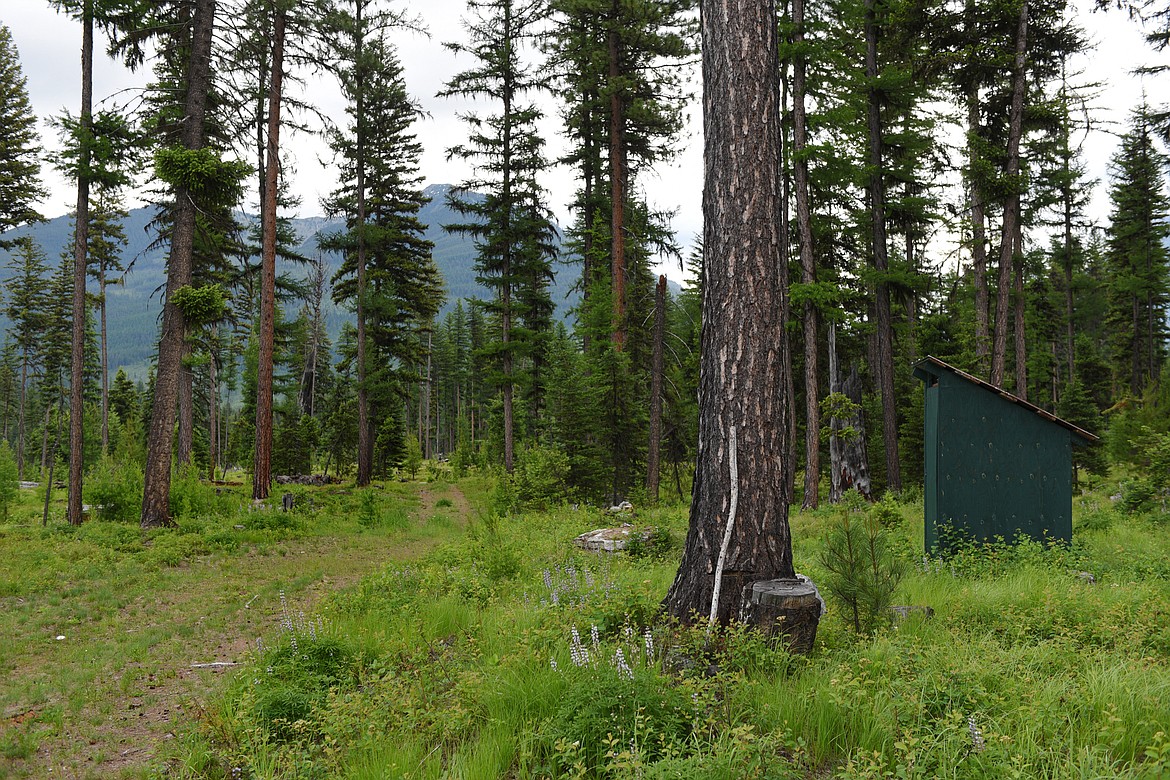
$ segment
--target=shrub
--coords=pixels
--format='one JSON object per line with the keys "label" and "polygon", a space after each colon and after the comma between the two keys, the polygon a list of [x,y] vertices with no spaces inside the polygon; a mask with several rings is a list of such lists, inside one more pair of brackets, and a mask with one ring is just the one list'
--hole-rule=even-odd
{"label": "shrub", "polygon": [[142,470],[134,463],[103,458],[94,468],[86,478],[84,484],[87,502],[97,507],[98,515],[102,520],[129,522],[136,520],[142,505],[144,480]]}

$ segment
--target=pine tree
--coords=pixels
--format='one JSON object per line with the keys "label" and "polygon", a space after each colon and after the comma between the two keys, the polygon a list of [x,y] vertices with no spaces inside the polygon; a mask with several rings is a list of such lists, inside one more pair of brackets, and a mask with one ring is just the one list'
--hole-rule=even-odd
{"label": "pine tree", "polygon": [[1170,203],[1163,180],[1167,159],[1154,145],[1153,132],[1147,110],[1143,106],[1135,112],[1112,163],[1111,216],[1105,260],[1109,271],[1109,321],[1115,394],[1127,392],[1133,397],[1139,397],[1147,384],[1159,376],[1165,355],[1167,306],[1170,302],[1170,254],[1165,243],[1170,233]]}
{"label": "pine tree", "polygon": [[23,237],[16,242],[16,252],[9,264],[12,274],[6,284],[7,306],[5,313],[13,327],[13,344],[20,353],[20,392],[17,415],[16,455],[20,480],[24,477],[29,375],[39,363],[39,357],[44,346],[44,334],[47,327],[46,296],[48,265],[43,250],[28,237]]}
{"label": "pine tree", "polygon": [[520,49],[544,15],[544,5],[530,0],[470,0],[469,44],[447,44],[453,51],[471,54],[477,61],[473,67],[456,75],[440,94],[447,97],[492,98],[494,113],[484,117],[473,113],[463,117],[469,128],[468,142],[448,150],[449,155],[474,162],[478,173],[449,195],[449,203],[466,221],[444,226],[446,230],[472,236],[476,243],[478,280],[493,292],[493,298],[484,308],[495,317],[499,335],[490,348],[497,365],[490,381],[502,392],[504,466],[509,473],[513,470],[515,446],[515,389],[524,386],[523,364],[539,356],[542,332],[548,328],[548,286],[553,274],[550,262],[555,255],[555,233],[536,174],[544,169],[543,143],[534,126],[541,113],[534,105],[523,102],[527,94],[539,88],[535,74],[520,61]]}
{"label": "pine tree", "polygon": [[[699,449],[686,547],[677,575],[663,603],[670,613],[684,622],[708,611],[723,624],[734,618],[745,586],[755,579],[794,578],[786,496],[787,413],[781,389],[784,375],[779,361],[784,328],[776,250],[780,242],[778,189],[780,136],[778,34],[775,4],[763,2],[707,5],[703,14],[704,151],[703,336],[700,382]],[[717,565],[725,527],[731,532],[725,567]],[[732,474],[729,444],[737,439],[738,466]],[[733,526],[729,507],[738,497],[738,514]],[[714,575],[718,568],[724,576],[720,584]]]}
{"label": "pine tree", "polygon": [[[40,182],[39,148],[35,114],[31,107],[17,51],[8,28],[0,22],[0,234],[14,227],[39,221],[43,218],[34,208],[36,201],[47,194]],[[11,241],[0,239],[0,249],[13,246]]]}
{"label": "pine tree", "polygon": [[419,189],[418,162],[422,147],[410,130],[420,111],[407,95],[398,58],[384,37],[383,23],[365,18],[363,2],[358,2],[337,33],[342,66],[337,74],[348,101],[349,125],[331,135],[331,147],[341,162],[341,183],[326,202],[327,212],[346,217],[346,231],[325,237],[321,248],[343,250],[345,257],[333,280],[333,300],[351,303],[357,311],[358,451],[358,484],[369,484],[376,436],[372,420],[394,413],[401,400],[406,377],[425,359],[423,332],[429,329],[442,300],[441,280],[430,256],[432,244],[421,236],[425,229],[416,216],[427,200]]}

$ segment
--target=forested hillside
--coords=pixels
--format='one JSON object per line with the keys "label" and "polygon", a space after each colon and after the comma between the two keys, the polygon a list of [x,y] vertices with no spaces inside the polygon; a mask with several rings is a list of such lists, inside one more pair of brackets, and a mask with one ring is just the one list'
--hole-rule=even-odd
{"label": "forested hillside", "polygon": [[[110,371],[123,367],[133,380],[146,380],[156,347],[160,292],[164,285],[167,246],[157,241],[157,230],[151,223],[155,210],[147,206],[130,210],[121,225],[128,241],[119,253],[127,270],[119,276],[119,282],[107,289],[108,343]],[[420,210],[420,219],[426,227],[425,238],[434,244],[433,257],[444,282],[446,298],[442,313],[450,311],[458,300],[487,297],[488,290],[476,282],[475,249],[471,239],[443,231],[442,226],[457,220],[444,201],[450,185],[431,185],[423,193],[432,200]],[[318,249],[318,235],[338,229],[341,220],[314,217],[289,219],[289,226],[296,240],[292,252],[306,258],[323,257],[329,276],[335,273],[341,261],[339,253]],[[72,238],[72,218],[67,215],[6,232],[0,240],[14,240],[27,235],[52,258],[68,252]],[[580,296],[572,293],[570,273],[560,273],[550,291],[559,318],[564,319]],[[325,319],[327,334],[335,343],[344,322],[352,320],[352,312],[329,302]],[[14,273],[12,251],[0,248],[0,285],[7,285]],[[256,224],[255,216],[240,214],[239,221],[245,229]],[[304,279],[306,270],[295,265],[288,270],[293,278]],[[7,317],[0,313],[0,325],[7,334],[11,326]]]}
{"label": "forested hillside", "polygon": [[[400,55],[415,21],[377,0],[277,4],[248,0],[178,0],[141,6],[88,0],[55,4],[83,35],[83,58],[105,49],[142,79],[131,100],[95,100],[88,69],[79,71],[80,109],[54,118],[59,151],[46,153],[11,34],[1,40],[3,119],[6,349],[1,374],[7,434],[24,474],[52,466],[48,432],[69,423],[56,450],[77,485],[102,450],[145,468],[143,523],[166,525],[170,462],[195,463],[210,475],[243,468],[263,499],[274,472],[340,471],[363,485],[414,457],[450,456],[462,468],[501,469],[520,497],[554,484],[563,497],[599,501],[687,492],[697,449],[704,284],[722,283],[739,249],[679,240],[668,205],[650,201],[645,184],[676,164],[699,93],[698,5],[649,0],[603,8],[574,0],[491,0],[461,9],[462,25],[440,19],[433,53],[451,68],[421,99]],[[1120,464],[1144,468],[1169,416],[1162,386],[1170,292],[1163,107],[1139,103],[1116,131],[1107,181],[1088,177],[1100,78],[1125,79],[1094,58],[1088,13],[1072,4],[899,2],[851,4],[793,2],[777,9],[774,80],[777,144],[759,164],[776,164],[775,238],[765,278],[783,320],[773,344],[782,417],[786,499],[812,508],[843,493],[842,463],[868,475],[863,492],[913,490],[922,478],[922,394],[912,364],[931,354],[1106,438],[1108,447],[1082,457],[1080,477]],[[321,220],[295,220],[289,191],[304,129],[327,144],[331,179],[320,187]],[[72,241],[64,219],[37,224],[49,166],[74,183],[85,240]],[[423,188],[423,161],[435,148],[467,174],[450,189]],[[666,261],[689,267],[687,289],[660,287],[655,269]],[[1156,14],[1145,29],[1155,61],[1165,40]],[[132,391],[150,364],[158,367],[144,397]],[[547,189],[552,170],[571,178],[571,191]],[[748,307],[736,316],[745,332],[764,316]],[[92,325],[64,330],[88,304]],[[1089,207],[1093,192],[1104,193],[1109,213]],[[75,280],[91,276],[89,304]],[[124,212],[129,197],[152,206]]]}

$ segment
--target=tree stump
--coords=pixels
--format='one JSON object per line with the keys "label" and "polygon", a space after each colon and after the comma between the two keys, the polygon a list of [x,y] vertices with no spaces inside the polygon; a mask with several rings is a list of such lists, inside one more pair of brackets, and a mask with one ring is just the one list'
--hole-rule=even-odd
{"label": "tree stump", "polygon": [[757,581],[744,587],[741,614],[742,622],[752,625],[786,646],[791,654],[806,654],[811,651],[815,640],[818,623],[823,610],[823,602],[815,585],[808,579],[799,575],[797,579],[784,579]]}
{"label": "tree stump", "polygon": [[283,511],[288,512],[293,509],[295,500],[295,494],[291,493],[284,493],[282,496],[282,503]]}

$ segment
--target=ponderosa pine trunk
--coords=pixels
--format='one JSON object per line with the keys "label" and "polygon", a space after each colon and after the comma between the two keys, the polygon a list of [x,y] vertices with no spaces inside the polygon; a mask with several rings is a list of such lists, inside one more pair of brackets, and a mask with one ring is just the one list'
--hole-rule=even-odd
{"label": "ponderosa pine trunk", "polygon": [[255,444],[253,479],[253,500],[267,499],[270,491],[273,436],[273,374],[275,319],[275,279],[279,160],[279,138],[283,77],[283,59],[285,28],[285,12],[279,9],[275,12],[272,39],[272,59],[268,100],[264,200],[262,204],[261,225],[262,241],[261,254],[260,321],[258,344]]}
{"label": "ponderosa pine trunk", "polygon": [[780,254],[778,29],[774,3],[769,0],[738,2],[711,0],[703,3],[704,236],[702,345],[699,390],[699,446],[687,539],[679,571],[663,603],[667,610],[682,621],[707,618],[714,594],[717,559],[730,509],[729,430],[737,429],[738,491],[737,519],[727,555],[716,617],[724,625],[738,614],[743,586],[757,580],[794,577],[784,486],[788,468],[781,346],[783,342],[782,289],[777,263]]}
{"label": "ponderosa pine trunk", "polygon": [[869,139],[870,177],[869,188],[872,248],[874,268],[878,274],[875,289],[875,300],[877,376],[882,408],[882,427],[888,488],[896,492],[902,490],[898,446],[898,433],[894,375],[892,319],[889,285],[886,278],[889,268],[886,225],[883,153],[880,95],[877,88],[878,69],[877,58],[877,26],[875,0],[865,0],[866,73],[868,82],[867,119]]}
{"label": "ponderosa pine trunk", "polygon": [[90,184],[90,136],[92,125],[93,50],[93,0],[84,0],[81,13],[83,33],[80,124],[81,140],[79,151],[73,258],[74,263],[73,274],[70,389],[69,468],[69,484],[67,502],[67,519],[71,525],[80,525],[82,521],[82,504],[84,457],[84,356]]}
{"label": "ponderosa pine trunk", "polygon": [[1014,394],[1024,400],[1028,400],[1026,327],[1025,318],[1026,301],[1023,277],[1022,254],[1022,232],[1017,226],[1017,231],[1013,240],[1016,247],[1016,256],[1020,259],[1015,264],[1013,279],[1013,322],[1015,369],[1015,381]]}
{"label": "ponderosa pine trunk", "polygon": [[646,487],[648,496],[654,501],[659,500],[660,468],[660,458],[662,425],[664,354],[666,285],[666,276],[660,275],[656,286],[654,320],[654,337],[651,367],[649,438]]}
{"label": "ponderosa pine trunk", "polygon": [[[185,316],[170,298],[174,292],[191,281],[197,210],[191,194],[183,184],[175,185],[174,223],[169,261],[150,426],[148,438],[141,526],[146,528],[173,524],[169,510],[169,495],[172,447],[180,371],[186,332]],[[192,25],[192,39],[187,71],[187,89],[181,146],[189,150],[201,149],[205,143],[205,120],[211,76],[211,58],[216,0],[196,0]]]}
{"label": "ponderosa pine trunk", "polygon": [[1012,95],[1009,122],[1005,176],[1009,193],[1004,201],[994,336],[990,382],[997,387],[1003,387],[1006,362],[1010,299],[1012,290],[1016,248],[1016,237],[1019,226],[1021,197],[1019,180],[1024,95],[1025,91],[1028,20],[1028,1],[1021,2],[1015,45],[1015,56],[1012,80]]}
{"label": "ponderosa pine trunk", "polygon": [[[790,280],[789,265],[791,261],[791,222],[789,212],[791,200],[791,181],[789,175],[790,156],[787,141],[787,124],[782,120],[779,142],[780,164],[780,228],[781,240],[779,249],[778,268],[782,293],[781,314],[784,325],[781,359],[784,375],[784,388],[787,429],[785,457],[790,464],[796,464],[797,423],[795,405],[795,383],[792,368],[792,344],[787,325],[791,319],[791,306],[788,293]],[[780,111],[782,119],[787,117],[788,107],[788,71],[786,62],[781,62],[780,83]],[[791,505],[795,499],[795,468],[790,468],[786,470],[785,501]]]}
{"label": "ponderosa pine trunk", "polygon": [[[980,148],[980,100],[978,83],[973,80],[966,94],[967,113],[968,194],[971,229],[972,274],[975,291],[975,352],[978,373],[987,374],[990,369],[991,341],[989,319],[989,292],[987,274],[986,218],[983,174],[980,169],[983,154]],[[975,34],[975,0],[968,0],[966,9],[967,27],[971,35]]]}
{"label": "ponderosa pine trunk", "polygon": [[[816,282],[816,265],[813,246],[808,168],[805,153],[807,146],[806,85],[806,56],[803,52],[804,34],[804,0],[793,0],[792,17],[795,49],[793,82],[794,164],[795,196],[798,225],[802,284],[811,285]],[[802,320],[804,355],[805,411],[806,422],[805,439],[805,465],[803,509],[817,508],[820,477],[819,449],[820,443],[820,419],[818,373],[818,348],[819,314],[816,304],[810,299],[803,304]]]}

